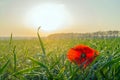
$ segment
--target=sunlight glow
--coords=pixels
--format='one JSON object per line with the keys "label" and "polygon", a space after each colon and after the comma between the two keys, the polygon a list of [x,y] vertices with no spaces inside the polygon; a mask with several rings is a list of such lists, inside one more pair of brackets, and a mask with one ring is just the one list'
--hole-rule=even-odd
{"label": "sunlight glow", "polygon": [[56,30],[60,28],[62,28],[62,26],[67,24],[67,22],[68,24],[70,20],[70,16],[69,14],[65,8],[66,7],[62,4],[57,4],[49,3],[45,3],[47,4],[42,4],[38,6],[36,6],[29,11],[26,15],[26,20],[28,25],[29,23],[29,26],[34,26],[34,28],[38,28],[38,26],[43,26],[40,28],[46,31],[52,31]]}

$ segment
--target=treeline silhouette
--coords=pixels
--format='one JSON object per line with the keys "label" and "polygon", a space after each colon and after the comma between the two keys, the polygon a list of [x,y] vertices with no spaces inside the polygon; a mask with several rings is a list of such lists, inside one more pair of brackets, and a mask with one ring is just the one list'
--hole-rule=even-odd
{"label": "treeline silhouette", "polygon": [[98,32],[88,33],[58,33],[49,35],[47,38],[58,39],[64,38],[62,39],[67,38],[113,38],[120,37],[120,31],[96,31]]}

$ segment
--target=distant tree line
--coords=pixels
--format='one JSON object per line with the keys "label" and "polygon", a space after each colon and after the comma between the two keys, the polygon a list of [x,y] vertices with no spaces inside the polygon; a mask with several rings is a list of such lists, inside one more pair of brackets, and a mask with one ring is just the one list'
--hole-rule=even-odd
{"label": "distant tree line", "polygon": [[120,31],[97,31],[99,32],[87,33],[58,33],[49,35],[48,38],[52,38],[56,39],[63,38],[113,38],[120,37]]}

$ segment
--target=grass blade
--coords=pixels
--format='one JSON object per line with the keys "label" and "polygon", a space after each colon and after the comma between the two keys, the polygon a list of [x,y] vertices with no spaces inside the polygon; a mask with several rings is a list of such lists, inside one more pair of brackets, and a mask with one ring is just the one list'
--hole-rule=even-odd
{"label": "grass blade", "polygon": [[11,34],[9,44],[10,46],[12,43],[12,32]]}
{"label": "grass blade", "polygon": [[41,47],[44,55],[46,55],[45,49],[43,43],[39,34],[39,30],[40,28],[39,26],[37,33],[40,44]]}
{"label": "grass blade", "polygon": [[2,74],[5,69],[10,61],[9,59],[2,67],[0,70],[0,74]]}
{"label": "grass blade", "polygon": [[46,67],[47,66],[41,63],[36,60],[34,60],[34,59],[29,57],[30,60],[37,64],[46,69],[49,69]]}
{"label": "grass blade", "polygon": [[39,65],[45,69],[50,79],[53,79],[53,77],[48,68],[45,64],[42,63],[37,61],[38,60],[34,60],[34,59],[29,57],[30,60]]}
{"label": "grass blade", "polygon": [[60,71],[56,77],[58,80],[60,80],[60,78],[64,79],[63,78],[62,76],[65,70],[65,67],[63,67],[63,69],[62,67]]}
{"label": "grass blade", "polygon": [[15,51],[16,47],[15,45],[13,49],[14,59],[14,73],[16,70],[16,55]]}
{"label": "grass blade", "polygon": [[54,68],[60,61],[61,58],[57,59],[59,60],[55,60],[57,61],[55,62],[50,66],[50,70]]}
{"label": "grass blade", "polygon": [[18,71],[12,74],[12,75],[16,75],[23,74],[27,72],[29,72],[35,69],[40,68],[38,67],[31,67],[33,68],[29,68]]}
{"label": "grass blade", "polygon": [[118,59],[115,59],[106,63],[101,69],[102,70],[106,67],[110,65],[120,61],[120,58],[116,58]]}

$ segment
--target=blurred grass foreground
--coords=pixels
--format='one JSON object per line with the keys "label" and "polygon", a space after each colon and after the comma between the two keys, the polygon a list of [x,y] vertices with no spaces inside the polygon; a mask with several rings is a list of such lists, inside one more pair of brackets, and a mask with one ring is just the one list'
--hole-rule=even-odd
{"label": "blurred grass foreground", "polygon": [[[0,80],[119,80],[120,78],[120,32],[110,31],[106,32],[86,33],[83,34],[79,33],[70,33],[54,34],[42,39],[40,38],[39,31],[37,32],[38,38],[26,39],[16,39],[12,36],[8,39],[0,39]],[[78,44],[84,44],[89,46],[99,51],[99,56],[88,66],[84,69],[72,63],[67,59],[66,55],[69,49],[73,47]]]}

